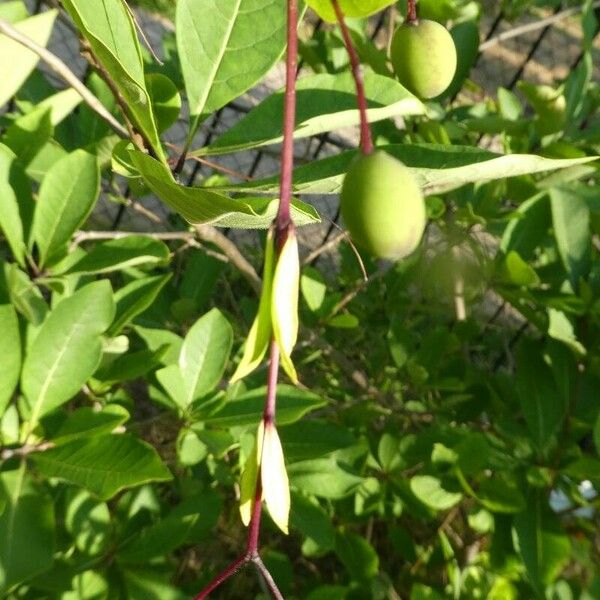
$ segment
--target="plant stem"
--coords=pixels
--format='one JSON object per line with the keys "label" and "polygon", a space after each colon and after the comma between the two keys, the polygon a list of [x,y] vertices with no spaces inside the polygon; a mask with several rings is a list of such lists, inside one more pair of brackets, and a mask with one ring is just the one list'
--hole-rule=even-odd
{"label": "plant stem", "polygon": [[287,231],[291,223],[290,205],[292,194],[292,180],[293,162],[294,136],[296,109],[296,85],[298,46],[298,0],[288,0],[287,7],[288,18],[287,26],[286,84],[283,133],[283,141],[281,159],[280,200],[278,212],[276,218],[276,243],[280,250],[287,235]]}
{"label": "plant stem", "polygon": [[352,71],[355,82],[358,107],[360,115],[360,123],[361,137],[360,144],[363,154],[368,154],[372,153],[374,149],[370,127],[367,114],[367,104],[362,69],[358,55],[355,48],[341,8],[339,4],[338,0],[331,0],[341,31],[345,46],[349,55]]}
{"label": "plant stem", "polygon": [[194,600],[204,600],[217,588],[228,579],[239,571],[248,561],[247,555],[241,556],[232,563],[221,573],[216,577],[198,594],[194,598]]}
{"label": "plant stem", "polygon": [[411,24],[418,22],[418,15],[417,11],[416,0],[407,0],[407,8],[406,23]]}

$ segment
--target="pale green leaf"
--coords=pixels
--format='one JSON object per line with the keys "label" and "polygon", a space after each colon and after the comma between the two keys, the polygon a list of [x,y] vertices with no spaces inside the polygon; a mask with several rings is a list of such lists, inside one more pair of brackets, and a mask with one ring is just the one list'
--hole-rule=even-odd
{"label": "pale green leaf", "polygon": [[2,358],[0,361],[0,418],[1,418],[12,397],[20,375],[22,354],[21,345],[21,338],[19,328],[19,324],[16,312],[14,308],[11,304],[0,304],[0,355]]}
{"label": "pale green leaf", "polygon": [[[339,0],[340,7],[344,15],[351,18],[362,18],[373,14],[394,3],[394,0]],[[315,10],[321,18],[332,23],[336,22],[336,15],[332,5],[331,0],[306,0],[308,5]]]}
{"label": "pale green leaf", "polygon": [[418,475],[411,478],[410,483],[410,489],[417,498],[427,506],[435,510],[446,510],[457,504],[461,499],[463,495],[459,492],[452,492],[444,489],[439,479],[435,477],[427,475]]}
{"label": "pale green leaf", "polygon": [[277,526],[287,535],[288,527],[290,508],[290,497],[289,482],[286,470],[283,451],[277,430],[273,423],[268,423],[264,431],[261,459],[261,476],[263,495],[269,514]]}
{"label": "pale green leaf", "polygon": [[52,311],[40,327],[25,357],[21,381],[21,387],[27,401],[29,425],[27,429],[31,432],[40,418],[71,399],[94,372],[100,362],[102,350],[101,335],[108,327],[114,318],[114,305],[110,283],[104,280],[89,284],[60,302]]}

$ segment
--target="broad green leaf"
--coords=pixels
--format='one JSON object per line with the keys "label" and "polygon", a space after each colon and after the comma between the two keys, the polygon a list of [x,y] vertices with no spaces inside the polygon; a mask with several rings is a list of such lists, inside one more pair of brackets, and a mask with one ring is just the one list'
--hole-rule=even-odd
{"label": "broad green leaf", "polygon": [[[266,386],[245,393],[230,401],[222,408],[212,415],[203,416],[201,420],[219,427],[229,427],[253,425],[260,420],[263,412],[266,392]],[[315,394],[286,385],[278,385],[277,394],[278,400],[277,423],[281,425],[293,423],[309,412],[317,409],[325,405],[326,401]]]}
{"label": "broad green leaf", "polygon": [[260,465],[263,497],[270,515],[274,522],[287,535],[290,509],[290,493],[288,476],[286,470],[283,451],[276,427],[273,423],[267,423],[264,432]]}
{"label": "broad green leaf", "polygon": [[[360,121],[356,103],[354,79],[349,71],[341,74],[323,74],[311,75],[298,80],[297,89],[297,122],[294,138],[299,139],[345,127],[358,125]],[[223,154],[280,142],[283,138],[283,121],[284,93],[280,90],[251,110],[248,115],[222,135],[213,143],[192,153],[197,156]],[[367,71],[364,76],[368,107],[369,122],[374,122],[398,116],[420,115],[424,113],[424,106],[419,100],[393,79]]]}
{"label": "broad green leaf", "polygon": [[0,474],[0,485],[7,501],[5,508],[0,514],[0,593],[7,592],[13,585],[27,580],[49,569],[53,563],[54,543],[54,514],[52,501],[44,492],[36,487],[27,472],[23,462],[18,470],[6,471]]}
{"label": "broad green leaf", "polygon": [[279,432],[285,451],[286,456],[289,462],[293,462],[311,459],[323,458],[338,450],[351,447],[357,444],[357,440],[349,429],[342,426],[326,420],[303,419],[293,424],[279,428]]}
{"label": "broad green leaf", "polygon": [[291,358],[291,354],[296,343],[297,339],[299,323],[298,316],[298,303],[300,272],[300,267],[297,238],[294,228],[288,232],[288,236],[279,254],[275,268],[272,287],[271,314],[274,339],[279,347],[281,364],[288,376],[294,384],[298,384],[298,377]]}
{"label": "broad green leaf", "polygon": [[110,511],[106,503],[100,502],[89,494],[86,490],[71,488],[67,493],[65,520],[65,527],[73,538],[78,550],[90,556],[97,556],[106,550],[110,542],[111,528],[111,518]]}
{"label": "broad green leaf", "polygon": [[44,319],[48,311],[48,307],[39,289],[26,273],[22,272],[15,263],[4,264],[4,268],[10,301],[15,309],[20,313],[30,322],[35,325],[39,325]]}
{"label": "broad green leaf", "polygon": [[98,243],[82,258],[74,264],[69,266],[67,273],[94,274],[108,273],[131,267],[148,266],[156,266],[168,262],[170,255],[169,247],[163,242],[145,235],[127,235],[127,236]]}
{"label": "broad green leaf", "polygon": [[461,499],[463,495],[459,492],[454,492],[448,491],[442,487],[441,481],[435,477],[427,475],[419,475],[411,478],[410,483],[410,488],[413,493],[422,503],[431,508],[439,511],[448,509],[456,505]]}
{"label": "broad green leaf", "polygon": [[233,330],[228,321],[218,309],[213,309],[198,320],[187,333],[182,346],[179,358],[179,365],[185,389],[184,408],[188,406],[197,399],[213,391],[220,381],[227,365],[233,341]]}
{"label": "broad green leaf", "polygon": [[[533,155],[512,154],[504,156],[469,146],[442,146],[434,144],[394,144],[381,146],[380,149],[401,160],[411,171],[416,178],[426,195],[435,195],[455,189],[469,183],[483,182],[565,168],[598,160],[594,157],[571,159],[550,159]],[[346,173],[350,164],[358,151],[348,151],[337,155],[303,165],[295,169],[293,177],[295,192],[305,194],[339,194]],[[275,176],[252,182],[218,188],[223,190],[240,191],[247,193],[260,193],[277,194],[279,189],[278,176]]]}
{"label": "broad green leaf", "polygon": [[49,437],[55,445],[59,445],[67,443],[77,439],[113,432],[118,427],[130,419],[129,412],[119,404],[110,404],[98,410],[88,407],[82,407],[69,414],[59,428],[54,432]]}
{"label": "broad green leaf", "polygon": [[379,570],[379,559],[377,553],[371,544],[363,537],[351,532],[338,532],[335,537],[335,551],[353,580],[363,582],[367,582],[375,577]]}
{"label": "broad green leaf", "polygon": [[163,74],[157,73],[149,73],[145,78],[148,91],[154,112],[159,132],[165,131],[176,122],[179,116],[181,108],[181,98],[177,88],[173,82]]}
{"label": "broad green leaf", "polygon": [[51,121],[51,113],[49,107],[41,107],[33,110],[17,118],[7,129],[3,137],[3,143],[13,151],[16,156],[16,161],[31,175],[28,167],[32,162],[47,145],[55,131]]}
{"label": "broad green leaf", "polygon": [[[0,63],[0,80],[3,84],[0,88],[0,107],[13,97],[27,79],[38,63],[39,56],[21,44],[0,34],[0,56],[10,57],[10,60],[5,60]],[[58,10],[46,11],[14,24],[15,28],[41,46],[46,46],[51,34]]]}
{"label": "broad green leaf", "polygon": [[564,312],[549,307],[548,312],[548,335],[552,338],[557,340],[563,343],[579,355],[583,356],[587,353],[586,349],[577,338],[573,324]]}
{"label": "broad green leaf", "polygon": [[512,250],[504,257],[499,269],[499,274],[503,280],[510,284],[522,287],[528,287],[540,284],[540,279],[536,272],[530,264],[523,260],[516,251]]}
{"label": "broad green leaf", "polygon": [[550,208],[545,194],[539,194],[527,200],[513,213],[513,217],[507,226],[501,239],[500,248],[506,255],[515,250],[524,261],[530,259],[535,249],[541,242],[551,224]]}
{"label": "broad green leaf", "polygon": [[108,500],[121,490],[153,481],[166,481],[172,478],[171,473],[164,465],[153,447],[131,435],[112,435],[108,434],[75,440],[44,452],[36,453],[31,457],[39,471],[46,477],[54,477],[85,488],[103,500]]}
{"label": "broad green leaf", "polygon": [[[164,329],[157,329],[135,325],[134,330],[142,339],[150,350],[155,351],[167,347],[165,354],[161,357],[162,364],[167,365],[177,363],[183,341],[181,337],[171,331]],[[118,313],[118,302],[117,304],[117,315]]]}
{"label": "broad green leaf", "polygon": [[560,256],[574,289],[578,289],[580,277],[586,278],[589,270],[590,262],[591,235],[590,226],[590,212],[586,199],[577,193],[577,187],[571,188],[555,188],[549,191],[552,214],[553,228]]}
{"label": "broad green leaf", "polygon": [[293,493],[291,506],[290,521],[291,527],[316,544],[320,551],[327,551],[333,548],[335,532],[330,518],[324,510],[320,507],[316,501],[312,501],[298,493]]}
{"label": "broad green leaf", "polygon": [[[145,154],[131,150],[130,155],[133,163],[150,189],[164,202],[179,213],[192,224],[210,224],[226,227],[249,228],[266,228],[270,226],[277,211],[278,201],[261,198],[232,199],[227,196],[209,189],[187,187],[177,184],[168,168]],[[311,206],[299,201],[293,201],[292,218],[298,226],[318,222],[319,218],[316,212]]]}
{"label": "broad green leaf", "polygon": [[300,288],[304,299],[312,312],[317,312],[324,303],[327,292],[327,285],[323,277],[319,271],[312,267],[303,267],[300,283]]}
{"label": "broad green leaf", "polygon": [[[362,18],[373,14],[394,3],[393,0],[339,0],[339,5],[344,15],[350,18]],[[336,22],[336,15],[332,5],[331,0],[306,0],[308,5],[323,19],[332,23]]]}
{"label": "broad green leaf", "polygon": [[178,364],[169,364],[169,365],[157,371],[156,374],[157,379],[175,405],[183,410],[188,407],[187,400],[187,389]]}
{"label": "broad green leaf", "polygon": [[334,459],[318,459],[298,462],[290,464],[287,469],[291,486],[307,494],[329,499],[340,499],[346,497],[355,492],[364,480]]}
{"label": "broad green leaf", "polygon": [[248,90],[262,78],[281,56],[286,42],[286,13],[284,0],[212,0],[201,2],[193,0],[181,0],[177,3],[176,16],[177,43],[192,120],[192,136],[195,128],[194,123],[222,107]]}
{"label": "broad green leaf", "polygon": [[39,264],[42,268],[55,254],[63,249],[77,229],[84,223],[94,206],[100,190],[100,173],[96,157],[81,150],[77,150],[57,162],[48,172],[41,185],[33,221],[32,236],[39,250]]}
{"label": "broad green leaf", "polygon": [[545,498],[535,495],[528,503],[527,509],[515,516],[513,532],[514,541],[525,566],[530,580],[536,590],[540,590],[557,578],[571,557],[571,544],[569,538],[562,529],[559,521],[547,505]]}
{"label": "broad green leaf", "polygon": [[2,358],[0,360],[0,418],[1,418],[12,397],[19,379],[21,368],[22,353],[21,346],[21,337],[19,329],[19,324],[16,312],[14,308],[11,304],[0,304],[0,355]]}
{"label": "broad green leaf", "polygon": [[55,127],[59,124],[83,101],[81,96],[77,91],[72,88],[68,88],[50,96],[37,104],[36,108],[45,108],[49,109],[49,116],[51,124]]}
{"label": "broad green leaf", "polygon": [[[127,325],[137,316],[149,308],[165,285],[171,278],[171,274],[169,274],[142,278],[134,280],[118,290],[114,295],[114,299],[116,306],[116,311],[115,318],[108,331],[109,335],[114,336],[118,335],[126,325]],[[160,347],[151,347],[150,350],[158,350]]]}
{"label": "broad green leaf", "polygon": [[32,431],[42,416],[52,411],[72,398],[94,372],[100,362],[102,350],[101,335],[107,329],[114,317],[114,305],[110,283],[106,280],[90,283],[60,302],[52,311],[41,326],[26,355],[21,380],[21,387],[27,402],[29,424],[28,431]]}
{"label": "broad green leaf", "polygon": [[273,228],[267,233],[261,295],[257,314],[246,339],[242,358],[229,383],[233,383],[245,377],[259,366],[267,352],[272,336],[272,320],[271,316],[272,306],[272,293],[275,253]]}
{"label": "broad green leaf", "polygon": [[539,450],[543,451],[554,442],[553,436],[561,425],[567,408],[567,400],[556,386],[551,369],[543,360],[541,349],[539,345],[528,343],[522,343],[517,351],[516,362],[516,387],[524,417],[531,435],[532,440]]}
{"label": "broad green leaf", "polygon": [[98,0],[94,2],[87,0],[64,0],[63,5],[73,19],[81,33],[88,41],[95,56],[107,71],[123,98],[128,108],[129,116],[150,144],[157,157],[161,160],[165,158],[158,133],[149,95],[146,87],[142,55],[134,21],[125,3],[121,0]]}

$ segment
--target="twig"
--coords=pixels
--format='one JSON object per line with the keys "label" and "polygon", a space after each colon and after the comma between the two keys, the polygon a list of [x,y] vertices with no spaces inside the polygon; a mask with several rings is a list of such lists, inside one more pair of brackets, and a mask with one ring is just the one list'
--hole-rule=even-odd
{"label": "twig", "polygon": [[350,33],[346,23],[344,15],[340,7],[338,0],[331,0],[341,31],[350,60],[353,76],[355,81],[358,107],[360,115],[360,122],[361,138],[360,143],[363,154],[369,154],[374,150],[371,132],[368,120],[367,109],[367,104],[362,69],[358,55],[354,47]]}
{"label": "twig", "polygon": [[[565,19],[583,12],[584,6],[580,6],[566,9],[543,19],[517,27],[502,33],[480,44],[479,51],[482,52],[505,41],[555,24]],[[600,0],[596,0],[592,5],[592,8],[600,8]]]}
{"label": "twig", "polygon": [[62,60],[45,48],[41,46],[27,36],[23,34],[4,20],[0,19],[0,32],[16,42],[27,48],[39,56],[53,71],[79,94],[87,105],[96,113],[121,137],[125,138],[129,137],[128,132],[76,76]]}
{"label": "twig", "polygon": [[20,447],[14,448],[5,448],[0,451],[0,460],[5,461],[15,457],[25,457],[32,453],[44,451],[54,447],[54,442],[43,442],[39,444],[26,444]]}
{"label": "twig", "polygon": [[139,34],[145,44],[151,55],[154,59],[160,66],[164,66],[164,64],[157,55],[149,41],[135,14],[127,2],[123,0],[126,9],[130,15]]}
{"label": "twig", "polygon": [[71,249],[86,241],[96,241],[120,239],[131,236],[140,235],[158,240],[168,241],[181,240],[186,241],[196,239],[196,233],[188,231],[164,232],[144,232],[112,231],[79,231],[74,235],[71,247]]}
{"label": "twig", "polygon": [[343,231],[343,232],[334,237],[330,239],[324,244],[321,245],[308,254],[303,261],[303,265],[309,265],[315,260],[322,254],[330,250],[335,247],[347,238],[349,237],[349,233],[347,231]]}

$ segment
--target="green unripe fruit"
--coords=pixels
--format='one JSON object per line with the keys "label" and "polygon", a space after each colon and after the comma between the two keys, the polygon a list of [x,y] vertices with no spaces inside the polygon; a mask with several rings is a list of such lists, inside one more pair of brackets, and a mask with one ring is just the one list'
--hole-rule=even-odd
{"label": "green unripe fruit", "polygon": [[426,210],[423,194],[415,178],[405,165],[383,151],[376,151],[368,155],[361,154],[351,165],[344,181],[340,197],[341,213],[352,238],[355,242],[376,257],[398,260],[413,252],[420,242],[426,223]]}
{"label": "green unripe fruit", "polygon": [[456,47],[450,34],[441,24],[430,20],[422,19],[414,23],[405,23],[396,30],[391,45],[391,60],[396,74],[401,84],[414,94],[423,99],[429,99],[437,97],[447,89],[452,81],[456,72],[457,64],[457,56]]}

